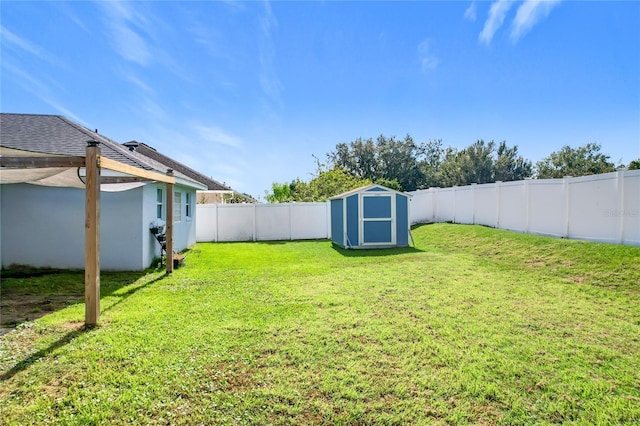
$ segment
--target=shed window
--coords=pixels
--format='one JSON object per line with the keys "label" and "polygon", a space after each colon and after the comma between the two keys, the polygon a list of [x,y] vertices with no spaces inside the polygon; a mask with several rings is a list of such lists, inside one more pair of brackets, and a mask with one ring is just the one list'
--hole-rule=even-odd
{"label": "shed window", "polygon": [[181,192],[174,192],[174,204],[173,208],[174,216],[174,222],[178,222],[181,221],[182,213],[182,201]]}
{"label": "shed window", "polygon": [[156,213],[156,217],[159,219],[163,219],[163,191],[161,188],[157,188],[157,192]]}

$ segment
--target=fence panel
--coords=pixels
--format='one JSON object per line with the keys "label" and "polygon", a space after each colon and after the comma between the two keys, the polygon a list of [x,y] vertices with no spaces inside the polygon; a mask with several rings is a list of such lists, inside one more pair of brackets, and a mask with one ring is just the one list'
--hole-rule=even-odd
{"label": "fence panel", "polygon": [[255,205],[255,236],[257,241],[280,240],[287,240],[291,238],[291,228],[290,224],[291,220],[291,210],[289,204],[263,204],[259,205]]}
{"label": "fence panel", "polygon": [[577,178],[533,180],[448,188],[434,188],[411,193],[417,202],[412,204],[412,223],[452,221],[458,223],[475,223],[523,232],[596,241],[640,245],[640,170],[623,170],[615,172]]}
{"label": "fence panel", "polygon": [[454,188],[444,188],[437,191],[436,197],[434,201],[436,211],[435,218],[435,222],[450,222],[454,221],[455,215],[455,197]]}
{"label": "fence panel", "polygon": [[291,240],[312,239],[326,239],[330,238],[330,225],[329,203],[296,203],[291,205]]}
{"label": "fence panel", "polygon": [[[435,188],[412,192],[411,223],[440,222],[473,223],[530,233],[634,245],[640,245],[640,169],[576,178],[532,180],[449,188]],[[328,203],[293,203],[274,205],[198,205],[196,221],[197,241],[234,241],[308,239],[330,238],[330,216]]]}
{"label": "fence panel", "polygon": [[213,204],[198,204],[196,207],[196,240],[199,242],[214,242],[218,240],[217,231],[217,205]]}
{"label": "fence panel", "polygon": [[529,194],[529,223],[528,232],[536,234],[540,234],[561,237],[566,237],[567,233],[567,213],[566,188],[568,185],[566,180],[558,179],[550,179],[546,180],[534,180],[530,181]]}
{"label": "fence panel", "polygon": [[198,204],[196,208],[196,238],[198,242],[225,241],[259,241],[301,239],[323,239],[330,238],[330,217],[327,203],[288,203],[284,204]]}
{"label": "fence panel", "polygon": [[520,182],[507,182],[500,185],[499,215],[498,222],[498,227],[505,229],[522,232],[526,232],[527,222],[528,200],[527,193],[529,184],[527,180],[524,183]]}
{"label": "fence panel", "polygon": [[473,212],[474,214],[474,194],[473,187],[469,186],[463,187],[454,187],[454,223],[469,224],[474,223]]}
{"label": "fence panel", "polygon": [[621,243],[640,246],[640,169],[638,175],[630,176],[626,176],[622,184],[622,188],[624,196],[621,202],[621,208],[606,213],[611,216],[618,216],[620,221],[619,242]]}
{"label": "fence panel", "polygon": [[602,176],[573,179],[569,186],[569,204],[570,208],[568,221],[569,225],[568,238],[585,239],[612,243],[618,241],[619,217],[606,215],[608,211],[613,211],[619,208],[619,198],[617,188],[617,180],[601,175]]}
{"label": "fence panel", "polygon": [[488,184],[486,185],[477,185],[473,187],[475,192],[474,197],[475,212],[474,213],[474,223],[489,226],[495,227],[497,222],[498,192],[499,184]]}
{"label": "fence panel", "polygon": [[218,241],[250,241],[254,240],[254,218],[255,210],[254,205],[230,204],[226,205],[218,205],[218,218],[217,229]]}
{"label": "fence panel", "polygon": [[434,219],[434,203],[435,189],[429,189],[427,190],[419,190],[412,193],[410,215],[410,223],[423,223],[432,222]]}

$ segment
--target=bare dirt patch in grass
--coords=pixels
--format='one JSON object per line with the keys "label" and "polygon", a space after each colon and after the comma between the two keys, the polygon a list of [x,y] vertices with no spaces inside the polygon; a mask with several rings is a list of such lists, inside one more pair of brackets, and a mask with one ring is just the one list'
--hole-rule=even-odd
{"label": "bare dirt patch in grass", "polygon": [[6,334],[22,322],[31,321],[68,306],[82,301],[83,294],[45,295],[23,294],[16,290],[2,291],[2,298],[0,302],[0,335]]}

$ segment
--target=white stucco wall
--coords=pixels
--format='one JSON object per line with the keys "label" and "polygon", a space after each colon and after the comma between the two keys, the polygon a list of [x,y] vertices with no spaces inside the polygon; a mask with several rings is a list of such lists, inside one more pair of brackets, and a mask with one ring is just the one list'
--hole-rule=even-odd
{"label": "white stucco wall", "polygon": [[[13,264],[59,268],[84,269],[84,251],[85,191],[80,189],[47,187],[24,184],[2,185],[1,194],[2,198],[0,218],[0,256],[2,267],[7,267]],[[149,266],[154,257],[159,256],[159,246],[149,231],[149,225],[156,216],[156,190],[159,184],[152,184],[126,191],[101,193],[101,270],[142,270]],[[195,224],[195,191],[185,187],[176,186],[176,191],[182,192],[182,220],[174,225],[175,250],[180,251],[194,244],[196,239]],[[194,202],[192,221],[185,217],[185,193],[191,191]]]}

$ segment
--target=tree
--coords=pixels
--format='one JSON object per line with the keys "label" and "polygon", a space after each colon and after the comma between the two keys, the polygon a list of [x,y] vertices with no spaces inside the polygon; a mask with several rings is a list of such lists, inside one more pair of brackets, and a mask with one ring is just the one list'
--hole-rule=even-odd
{"label": "tree", "polygon": [[474,183],[481,184],[494,182],[494,162],[493,155],[495,148],[495,144],[492,140],[486,144],[483,140],[478,140],[461,152],[459,159],[459,163],[461,167],[464,184],[469,184]]}
{"label": "tree", "polygon": [[505,141],[502,141],[497,148],[497,157],[494,164],[494,180],[506,182],[511,181],[523,180],[533,175],[533,169],[531,161],[525,159],[521,156],[518,155],[518,146],[513,146],[512,148],[508,148]]}
{"label": "tree", "polygon": [[596,143],[588,143],[585,145],[574,149],[567,145],[563,146],[560,150],[552,153],[547,157],[536,163],[537,177],[541,179],[550,178],[561,178],[565,176],[572,176],[576,177],[581,176],[598,174],[615,171],[615,165],[609,160],[610,156],[600,152],[601,146]]}
{"label": "tree", "polygon": [[354,176],[342,168],[333,168],[333,169],[319,171],[318,175],[308,182],[304,182],[298,179],[292,186],[293,190],[292,197],[294,201],[303,202],[318,202],[325,201],[331,197],[356,188],[373,183],[369,180]]}
{"label": "tree", "polygon": [[436,159],[431,161],[436,167],[434,173],[426,173],[435,184],[430,182],[430,186],[450,187],[456,185],[462,185],[490,183],[497,181],[507,181],[520,180],[532,176],[532,163],[518,155],[517,145],[510,148],[503,140],[496,149],[494,140],[486,143],[482,140],[478,140],[473,144],[462,150],[449,147],[441,152],[439,165]]}
{"label": "tree", "polygon": [[640,170],[640,158],[633,160],[629,163],[628,168],[630,170]]}
{"label": "tree", "polygon": [[443,186],[441,178],[441,167],[448,151],[442,147],[442,140],[431,140],[421,145],[423,158],[420,162],[420,165],[424,178],[421,188],[425,188]]}
{"label": "tree", "polygon": [[363,179],[367,179],[375,183],[390,182],[396,181],[402,190],[410,191],[420,188],[424,183],[424,174],[419,160],[424,151],[424,145],[416,144],[409,134],[402,141],[393,137],[388,138],[381,134],[375,142],[371,139],[364,140],[359,138],[349,144],[343,143],[338,144],[335,151],[327,154],[328,160],[332,163],[333,167],[343,169],[353,176]]}
{"label": "tree", "polygon": [[254,198],[250,195],[246,193],[233,192],[232,194],[223,194],[224,203],[231,204],[254,203],[256,202]]}
{"label": "tree", "polygon": [[294,181],[290,184],[273,182],[272,185],[272,192],[265,191],[265,198],[268,203],[283,203],[293,201],[292,188],[294,185]]}

